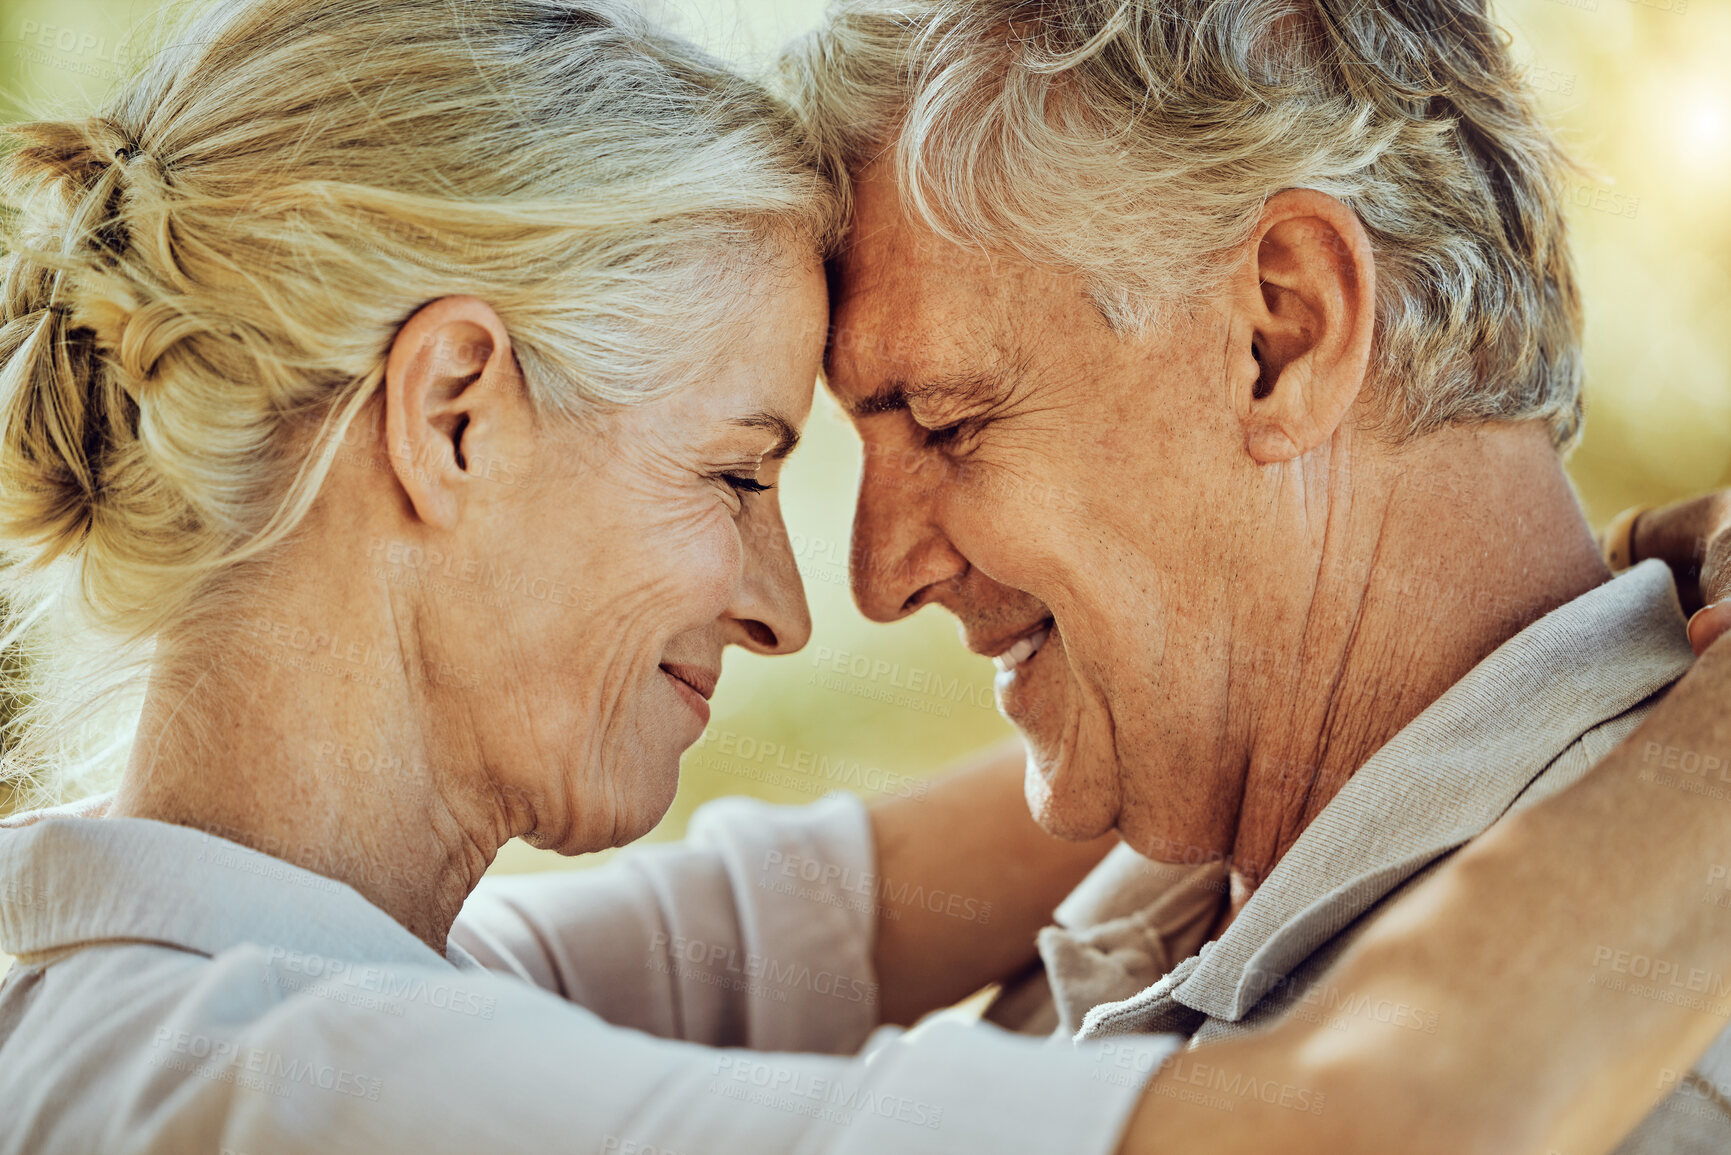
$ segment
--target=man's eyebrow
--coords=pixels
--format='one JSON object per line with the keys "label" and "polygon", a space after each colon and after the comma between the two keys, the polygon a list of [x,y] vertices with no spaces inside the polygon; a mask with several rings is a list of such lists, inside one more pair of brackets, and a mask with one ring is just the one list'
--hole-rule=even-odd
{"label": "man's eyebrow", "polygon": [[906,409],[908,405],[906,385],[899,380],[889,382],[870,395],[847,404],[846,408],[849,415],[855,418],[863,418]]}
{"label": "man's eyebrow", "polygon": [[765,454],[769,459],[779,460],[785,458],[797,447],[801,435],[790,422],[780,415],[766,411],[758,412],[731,420],[733,425],[745,428],[765,429],[777,435],[776,444]]}
{"label": "man's eyebrow", "polygon": [[871,394],[844,406],[851,417],[860,418],[908,409],[911,398],[944,396],[965,401],[981,400],[1000,395],[1006,386],[1007,375],[1000,367],[990,369],[962,371],[914,383],[901,379],[891,379]]}

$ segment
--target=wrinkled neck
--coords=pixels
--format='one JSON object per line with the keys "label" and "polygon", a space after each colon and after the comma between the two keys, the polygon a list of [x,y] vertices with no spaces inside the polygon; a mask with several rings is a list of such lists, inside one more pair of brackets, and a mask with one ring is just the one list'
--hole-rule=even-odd
{"label": "wrinkled neck", "polygon": [[402,651],[413,631],[397,629],[375,583],[343,583],[327,566],[297,565],[291,572],[317,576],[302,590],[278,582],[220,625],[186,629],[160,643],[136,739],[109,816],[149,818],[198,828],[349,885],[442,955],[451,923],[501,845],[526,824],[524,817],[488,788],[477,751],[440,747],[424,722],[431,704],[415,675],[419,655]]}
{"label": "wrinkled neck", "polygon": [[1286,677],[1251,688],[1246,741],[1248,768],[1231,861],[1247,897],[1360,766],[1477,663],[1537,618],[1605,581],[1609,577],[1557,456],[1537,423],[1448,430],[1423,438],[1382,465],[1335,478],[1327,498],[1315,582],[1300,602],[1302,626],[1275,645]]}

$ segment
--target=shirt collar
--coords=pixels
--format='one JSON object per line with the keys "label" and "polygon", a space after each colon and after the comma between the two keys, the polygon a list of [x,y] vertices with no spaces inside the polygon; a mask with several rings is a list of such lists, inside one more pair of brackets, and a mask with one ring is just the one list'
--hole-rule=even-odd
{"label": "shirt collar", "polygon": [[1668,569],[1652,560],[1564,605],[1509,639],[1421,713],[1352,776],[1288,851],[1220,938],[1157,984],[1089,1021],[1115,1019],[1143,1004],[1176,1003],[1217,1019],[1237,1021],[1307,956],[1431,861],[1472,839],[1494,823],[1544,769],[1588,730],[1627,711],[1679,679],[1693,661]]}
{"label": "shirt collar", "polygon": [[472,964],[460,951],[445,960],[348,885],[200,830],[146,819],[67,816],[64,809],[14,817],[0,832],[0,948],[28,965],[86,946],[118,942],[150,942],[211,956],[244,942],[334,958],[388,964]]}

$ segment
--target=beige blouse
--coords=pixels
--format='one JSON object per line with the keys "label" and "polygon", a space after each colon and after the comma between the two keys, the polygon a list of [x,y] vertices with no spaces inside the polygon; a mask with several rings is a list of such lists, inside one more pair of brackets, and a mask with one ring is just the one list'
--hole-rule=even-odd
{"label": "beige blouse", "polygon": [[453,1153],[557,1151],[597,1155],[768,1155],[775,1152],[1035,1155],[1112,1152],[1146,1079],[1176,1039],[1051,1046],[979,1023],[941,1022],[908,1033],[876,1026],[876,982],[871,965],[873,840],[861,803],[838,795],[801,809],[730,798],[702,808],[684,844],[640,848],[597,870],[486,880],[466,904],[443,959],[348,886],[201,831],[162,823],[38,812],[0,827],[0,947],[18,958],[0,987],[0,1145],[3,1153]]}

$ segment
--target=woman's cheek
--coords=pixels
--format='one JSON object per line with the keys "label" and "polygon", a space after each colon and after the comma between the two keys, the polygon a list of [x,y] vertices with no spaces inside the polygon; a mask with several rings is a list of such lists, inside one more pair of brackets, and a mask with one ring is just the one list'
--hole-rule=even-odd
{"label": "woman's cheek", "polygon": [[629,523],[622,521],[610,530],[609,548],[590,559],[597,589],[604,592],[605,612],[624,613],[633,619],[647,611],[670,634],[708,624],[731,602],[740,576],[742,552],[731,513],[712,494],[673,502],[666,501]]}
{"label": "woman's cheek", "polygon": [[716,515],[705,519],[700,532],[692,536],[679,558],[667,560],[675,565],[684,600],[694,608],[701,607],[704,612],[701,620],[693,625],[705,624],[721,615],[734,600],[743,581],[744,553],[737,525],[725,509],[720,509]]}
{"label": "woman's cheek", "polygon": [[714,511],[691,519],[675,539],[667,540],[652,562],[663,588],[671,592],[680,629],[695,629],[714,621],[733,602],[744,576],[744,552],[739,543],[739,530],[725,507],[717,506]]}

